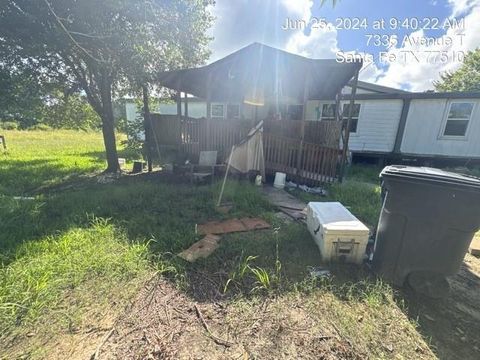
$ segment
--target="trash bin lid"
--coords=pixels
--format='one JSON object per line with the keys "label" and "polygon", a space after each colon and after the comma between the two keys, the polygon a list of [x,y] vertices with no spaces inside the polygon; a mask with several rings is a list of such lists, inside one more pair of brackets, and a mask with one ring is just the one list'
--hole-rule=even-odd
{"label": "trash bin lid", "polygon": [[419,167],[399,165],[392,165],[384,168],[379,177],[392,177],[410,179],[423,180],[431,182],[436,182],[446,184],[472,186],[480,189],[480,178],[477,177],[450,172],[439,169],[426,167]]}

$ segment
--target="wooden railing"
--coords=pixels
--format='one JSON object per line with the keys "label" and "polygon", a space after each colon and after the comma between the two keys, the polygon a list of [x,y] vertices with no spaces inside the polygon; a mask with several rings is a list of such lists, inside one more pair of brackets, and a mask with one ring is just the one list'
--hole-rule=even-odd
{"label": "wooden railing", "polygon": [[[338,147],[342,128],[342,124],[337,121],[305,121],[305,135],[304,140],[310,143],[322,145],[330,147]],[[302,122],[293,120],[264,120],[264,132],[269,134],[297,139],[300,139]]]}
{"label": "wooden railing", "polygon": [[[301,121],[281,121],[265,121],[263,136],[265,167],[267,173],[272,174],[278,171],[286,173],[291,179],[312,185],[333,182],[337,176],[337,166],[340,154],[339,145],[341,126],[338,122],[305,122],[305,140],[300,148],[300,131]],[[218,150],[220,159],[226,159],[233,145],[240,143],[247,135],[253,124],[250,120],[230,119],[197,119],[181,117],[181,122],[176,115],[161,115],[153,114],[152,122],[157,142],[160,147],[173,147],[191,156],[194,161],[201,151],[210,150]],[[301,151],[300,162],[297,154]]]}
{"label": "wooden railing", "polygon": [[210,119],[203,118],[199,119],[182,117],[180,121],[176,115],[164,115],[152,114],[152,122],[157,142],[161,147],[166,146],[176,146],[180,151],[193,156],[198,156],[200,151],[213,150],[218,150],[220,158],[224,158],[229,152],[232,146],[238,143],[245,138],[252,126],[252,122],[248,120],[234,119]]}
{"label": "wooden railing", "polygon": [[[311,185],[315,185],[332,182],[337,178],[337,166],[340,153],[340,149],[311,143],[303,143],[300,149],[300,140],[264,133],[263,136],[264,148],[265,166],[267,173],[272,174],[278,171],[285,173],[294,180]],[[298,151],[301,151],[300,161],[297,169],[298,155]]]}

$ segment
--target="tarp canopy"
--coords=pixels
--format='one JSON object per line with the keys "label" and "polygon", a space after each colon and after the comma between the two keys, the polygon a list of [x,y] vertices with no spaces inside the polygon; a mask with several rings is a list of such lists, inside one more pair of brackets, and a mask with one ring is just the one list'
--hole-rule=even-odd
{"label": "tarp canopy", "polygon": [[245,139],[234,147],[228,159],[231,167],[241,173],[245,174],[251,171],[258,171],[264,180],[265,178],[265,163],[263,149],[263,140],[262,135],[263,125],[263,121],[260,121],[256,126],[249,131],[249,133]]}
{"label": "tarp canopy", "polygon": [[333,59],[312,59],[286,52],[272,47],[257,43],[253,43],[215,62],[203,67],[165,72],[159,73],[157,79],[161,85],[177,91],[185,92],[212,101],[222,101],[243,102],[249,97],[262,99],[303,103],[305,90],[307,90],[307,99],[316,99],[333,100],[335,96],[354,76],[356,71],[360,69],[362,65],[361,61],[350,63],[340,63]]}

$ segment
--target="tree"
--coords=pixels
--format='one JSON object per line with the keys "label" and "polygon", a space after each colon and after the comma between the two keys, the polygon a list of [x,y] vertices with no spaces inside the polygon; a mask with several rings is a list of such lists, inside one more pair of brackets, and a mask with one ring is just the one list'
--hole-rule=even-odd
{"label": "tree", "polygon": [[38,72],[42,78],[62,83],[73,91],[82,91],[92,107],[101,119],[103,136],[108,164],[106,171],[115,172],[119,170],[114,131],[113,100],[115,92],[133,78],[140,79],[135,74],[147,74],[204,62],[208,56],[207,44],[210,38],[205,34],[213,19],[207,9],[209,2],[201,0],[63,0],[4,0],[0,9],[0,60],[12,67],[29,65],[31,69]]}
{"label": "tree", "polygon": [[17,69],[8,68],[0,64],[0,120],[16,122],[22,129],[38,123],[41,119],[44,105],[44,100],[48,93],[56,88],[55,84],[43,84],[37,80],[38,78],[37,74],[29,69],[15,68]]}
{"label": "tree", "polygon": [[440,75],[442,80],[434,82],[435,89],[438,91],[480,91],[480,47],[475,50],[469,52],[465,57],[464,61],[460,68],[454,72],[447,72]]}
{"label": "tree", "polygon": [[59,93],[55,93],[57,94],[49,95],[48,103],[43,106],[43,110],[41,122],[53,128],[61,128],[81,130],[95,129],[99,129],[101,124],[100,118],[83,96],[79,94],[66,95]]}

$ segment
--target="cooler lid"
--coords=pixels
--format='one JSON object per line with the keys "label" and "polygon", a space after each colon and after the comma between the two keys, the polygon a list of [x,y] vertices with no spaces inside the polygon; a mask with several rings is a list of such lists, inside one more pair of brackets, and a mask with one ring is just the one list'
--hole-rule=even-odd
{"label": "cooler lid", "polygon": [[330,231],[336,231],[345,233],[353,231],[362,231],[369,232],[369,229],[359,220],[352,214],[339,202],[310,202],[308,205],[316,216],[324,229]]}
{"label": "cooler lid", "polygon": [[480,187],[480,178],[446,171],[440,169],[425,167],[419,167],[399,165],[392,165],[384,168],[379,177],[392,177],[414,179],[444,183]]}

